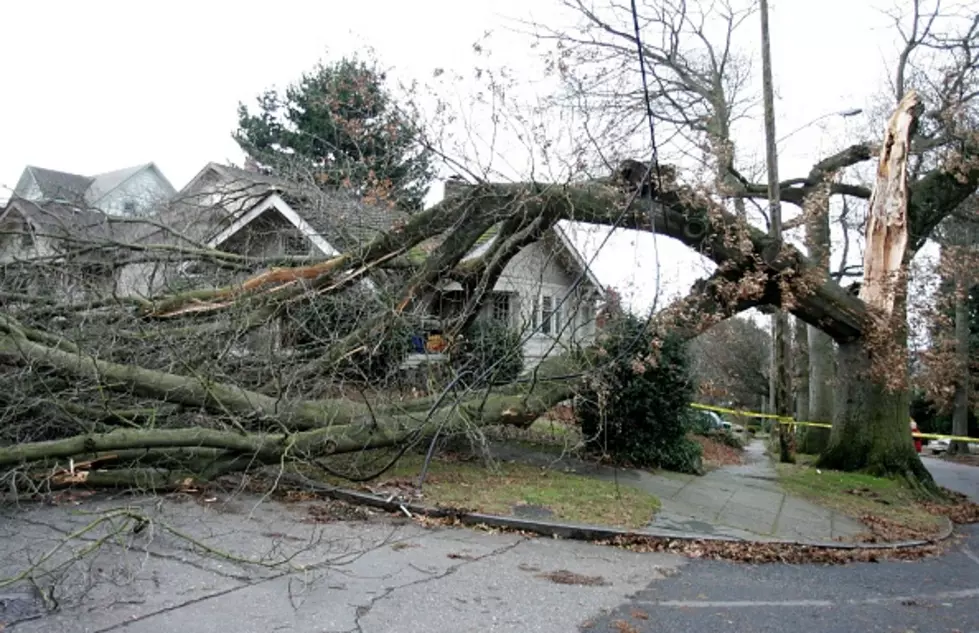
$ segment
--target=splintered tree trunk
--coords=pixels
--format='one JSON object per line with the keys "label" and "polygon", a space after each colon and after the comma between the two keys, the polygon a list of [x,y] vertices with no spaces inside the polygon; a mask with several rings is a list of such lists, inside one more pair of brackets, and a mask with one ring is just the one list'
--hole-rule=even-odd
{"label": "splintered tree trunk", "polygon": [[899,476],[920,487],[933,491],[938,490],[914,449],[910,428],[907,376],[907,320],[906,316],[907,268],[907,210],[908,204],[907,157],[919,104],[917,94],[912,90],[905,96],[888,122],[868,214],[863,286],[859,295],[871,310],[870,320],[860,338],[840,345],[838,357],[838,379],[836,409],[829,447],[818,462],[821,466],[849,471],[865,470],[874,474]]}
{"label": "splintered tree trunk", "polygon": [[[953,415],[952,434],[956,436],[968,436],[969,392],[970,381],[969,360],[969,317],[967,309],[967,290],[966,285],[962,280],[962,273],[958,272],[954,298],[955,314],[955,322],[957,379],[955,387],[955,394]],[[968,445],[964,442],[952,441],[948,450],[948,454],[968,453]]]}

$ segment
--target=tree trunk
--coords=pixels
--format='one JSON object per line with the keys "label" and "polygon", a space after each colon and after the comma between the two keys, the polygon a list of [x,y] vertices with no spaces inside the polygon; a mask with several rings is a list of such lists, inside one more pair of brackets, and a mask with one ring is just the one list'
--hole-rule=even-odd
{"label": "tree trunk", "polygon": [[[833,420],[836,373],[836,357],[833,340],[815,327],[808,326],[809,354],[809,407],[807,419],[816,422],[829,422]],[[799,451],[808,454],[819,454],[827,447],[831,430],[823,427],[807,427],[804,432]]]}
{"label": "tree trunk", "polygon": [[915,451],[910,430],[907,346],[907,270],[911,254],[908,250],[907,213],[909,194],[907,182],[907,161],[912,133],[919,110],[919,99],[912,90],[903,99],[889,120],[868,213],[864,262],[864,280],[859,295],[870,307],[871,313],[862,335],[854,341],[840,343],[839,355],[836,408],[829,446],[818,461],[819,466],[849,471],[864,470],[872,474],[896,476],[937,494],[937,487]]}
{"label": "tree trunk", "polygon": [[[833,409],[835,370],[835,348],[831,337],[816,327],[808,325],[808,375],[809,387],[808,410],[803,413],[805,419],[815,422],[830,422],[833,418]],[[804,209],[809,216],[806,228],[806,245],[810,256],[818,270],[821,279],[828,280],[830,269],[831,241],[829,198],[829,183],[825,183],[804,201]],[[807,454],[819,454],[827,447],[829,438],[829,429],[822,427],[804,427],[799,450]]]}
{"label": "tree trunk", "polygon": [[818,467],[847,471],[865,471],[873,475],[901,477],[913,486],[936,494],[938,488],[916,452],[910,432],[909,395],[906,389],[891,390],[881,384],[873,375],[872,359],[874,352],[871,345],[862,340],[841,344],[838,353],[839,365],[835,417],[828,447],[816,463]]}
{"label": "tree trunk", "polygon": [[793,383],[793,387],[795,394],[795,418],[800,421],[807,421],[809,417],[810,401],[809,403],[810,385],[809,365],[808,326],[801,320],[797,318],[794,321],[794,343],[793,365],[795,372]]}
{"label": "tree trunk", "polygon": [[[968,437],[969,391],[971,379],[969,368],[969,345],[970,341],[969,318],[967,307],[968,289],[962,279],[963,275],[960,271],[957,275],[954,298],[955,316],[954,320],[955,332],[957,378],[955,388],[952,430],[952,435]],[[969,452],[968,443],[953,441],[949,444],[948,453],[952,455]]]}

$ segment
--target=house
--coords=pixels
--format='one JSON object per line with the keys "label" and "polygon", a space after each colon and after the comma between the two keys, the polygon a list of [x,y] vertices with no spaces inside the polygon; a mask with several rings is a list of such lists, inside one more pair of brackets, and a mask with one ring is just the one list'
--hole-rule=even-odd
{"label": "house", "polygon": [[[153,215],[176,191],[154,163],[141,165],[94,176],[85,176],[30,166],[25,168],[7,204],[0,212],[0,261],[5,286],[24,292],[39,292],[77,299],[91,293],[102,295],[116,290],[116,269],[107,253],[106,246],[133,240],[140,232],[140,226],[126,220]],[[76,264],[70,267],[62,265],[69,258]]]}
{"label": "house", "polygon": [[[313,184],[281,179],[254,169],[243,169],[210,162],[176,195],[165,224],[181,235],[200,240],[204,246],[258,258],[331,256],[350,249],[409,221],[410,216],[401,210],[369,204],[344,192],[324,192]],[[528,365],[534,365],[547,355],[590,340],[594,336],[597,304],[604,296],[604,290],[561,226],[555,226],[543,239],[522,249],[504,268],[479,318],[493,319],[526,332],[524,350]],[[415,353],[407,364],[440,359],[442,327],[464,303],[466,293],[458,283],[450,282],[423,295]],[[478,258],[492,247],[498,227],[492,228],[480,240],[464,261]],[[193,277],[197,265],[185,265],[179,273]],[[417,264],[425,249],[414,249],[411,257]],[[448,187],[447,194],[459,190]]]}
{"label": "house", "polygon": [[[371,240],[410,220],[409,214],[392,207],[368,203],[342,191],[323,192],[314,182],[280,178],[262,171],[209,163],[185,187],[169,196],[167,202],[146,206],[126,183],[150,183],[149,190],[164,191],[168,185],[152,185],[158,172],[151,163],[123,178],[120,171],[111,178],[78,176],[29,167],[19,181],[16,198],[0,218],[0,222],[26,222],[32,227],[42,227],[49,216],[59,228],[54,241],[70,241],[76,236],[198,249],[215,249],[244,256],[254,266],[232,271],[178,257],[163,263],[134,262],[113,271],[107,282],[120,295],[151,296],[191,287],[232,284],[274,264],[328,258]],[[590,340],[594,336],[597,307],[605,291],[559,224],[540,240],[523,248],[506,266],[485,302],[480,318],[496,320],[524,332],[524,353],[530,367],[546,356]],[[422,295],[419,305],[415,354],[407,360],[409,365],[441,358],[439,343],[444,326],[466,299],[465,291],[458,283],[449,282]],[[476,259],[493,247],[498,226],[484,234],[463,261]],[[20,243],[0,246],[0,256],[17,256]],[[272,328],[279,345],[289,338],[281,322]],[[118,214],[148,219],[146,223],[112,221]],[[375,278],[361,281],[365,289],[376,292]],[[414,249],[409,259],[424,257],[424,249]],[[125,200],[137,200],[135,207],[125,205]]]}
{"label": "house", "polygon": [[13,197],[40,203],[59,203],[101,212],[110,215],[135,217],[148,215],[160,204],[170,199],[177,191],[153,162],[91,176],[86,176],[31,166],[25,168],[13,191]]}

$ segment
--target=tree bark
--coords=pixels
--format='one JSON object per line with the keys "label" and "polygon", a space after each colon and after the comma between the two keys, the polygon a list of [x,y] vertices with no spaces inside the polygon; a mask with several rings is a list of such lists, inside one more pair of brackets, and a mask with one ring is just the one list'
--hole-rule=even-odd
{"label": "tree bark", "polygon": [[[808,409],[803,415],[807,420],[817,422],[830,422],[833,418],[834,385],[836,364],[834,343],[831,338],[817,327],[808,325],[808,376],[809,386]],[[831,247],[829,196],[829,183],[821,182],[819,187],[804,202],[804,211],[808,216],[805,239],[808,252],[823,281],[829,280]],[[830,430],[823,427],[805,427],[802,431],[802,437],[799,450],[807,454],[820,454],[828,444]],[[813,178],[826,179],[823,171],[812,174]]]}
{"label": "tree bark", "polygon": [[937,493],[937,487],[914,449],[910,428],[907,364],[907,273],[910,255],[907,249],[907,216],[909,193],[907,182],[907,156],[920,102],[913,91],[907,94],[889,120],[868,215],[864,270],[865,278],[859,294],[872,310],[863,335],[857,340],[839,344],[836,410],[828,448],[816,463],[823,467],[849,471],[864,470],[876,475],[898,476],[923,489]]}
{"label": "tree bark", "polygon": [[[794,350],[793,359],[794,375],[793,386],[795,394],[795,418],[800,421],[808,421],[810,405],[809,399],[810,391],[809,358],[810,354],[808,342],[808,326],[801,320],[797,318],[794,321]],[[804,435],[806,426],[801,431]]]}
{"label": "tree bark", "polygon": [[[963,271],[957,271],[954,293],[954,317],[957,378],[955,388],[952,427],[952,435],[967,437],[971,378],[969,364],[970,332],[967,306],[968,294],[967,284],[963,280]],[[961,454],[966,454],[970,451],[967,442],[951,441],[947,452],[952,455]]]}
{"label": "tree bark", "polygon": [[[828,447],[816,462],[818,467],[847,471],[864,471],[874,475],[899,477],[914,487],[932,494],[940,493],[930,473],[924,466],[915,450],[910,430],[909,393],[906,388],[892,388],[880,375],[879,358],[888,354],[881,348],[882,340],[892,336],[897,350],[906,352],[906,303],[902,295],[897,301],[899,310],[894,315],[894,328],[882,330],[881,338],[868,336],[852,342],[840,344],[838,352],[838,379],[836,389],[835,414]],[[905,355],[901,355],[896,362],[905,362]]]}

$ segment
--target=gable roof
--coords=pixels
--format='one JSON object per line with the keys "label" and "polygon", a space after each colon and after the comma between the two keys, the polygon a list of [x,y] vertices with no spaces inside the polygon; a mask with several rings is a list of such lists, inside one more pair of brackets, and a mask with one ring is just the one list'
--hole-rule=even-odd
{"label": "gable roof", "polygon": [[[28,222],[32,231],[37,235],[59,243],[64,243],[64,250],[69,251],[75,248],[85,248],[95,245],[126,241],[132,239],[134,232],[138,230],[139,225],[121,221],[104,213],[81,206],[60,202],[41,202],[15,197],[10,200],[7,205],[0,213],[0,222],[14,214],[18,214]],[[90,259],[98,259],[98,254],[91,253],[85,256]]]}
{"label": "gable roof", "polygon": [[[32,166],[27,166],[21,176],[14,190],[14,195],[22,198],[73,203],[80,204],[84,201],[85,195],[94,180],[90,177]],[[35,186],[40,197],[32,195]]]}
{"label": "gable roof", "polygon": [[66,203],[72,205],[94,205],[136,175],[147,170],[152,170],[163,185],[164,193],[168,198],[177,192],[172,185],[153,162],[91,176],[87,176],[32,166],[26,166],[14,190],[14,197],[41,202]]}
{"label": "gable roof", "polygon": [[166,196],[169,197],[175,194],[176,190],[158,167],[152,162],[108,172],[92,176],[92,181],[86,192],[86,200],[91,204],[96,203],[137,175],[148,170],[153,171],[159,180],[163,184]]}
{"label": "gable roof", "polygon": [[[369,204],[349,193],[341,191],[325,191],[311,183],[296,182],[276,176],[212,162],[205,166],[176,196],[176,200],[196,208],[220,208],[223,203],[238,207],[216,219],[211,237],[222,237],[214,245],[220,244],[257,216],[255,209],[260,206],[273,207],[310,238],[320,237],[337,250],[347,250],[372,239],[407,221],[409,217],[404,211]],[[230,225],[239,225],[235,231],[227,231]],[[271,196],[275,196],[274,204],[268,204]],[[207,199],[213,193],[218,199]],[[206,198],[194,203],[196,197]]]}

